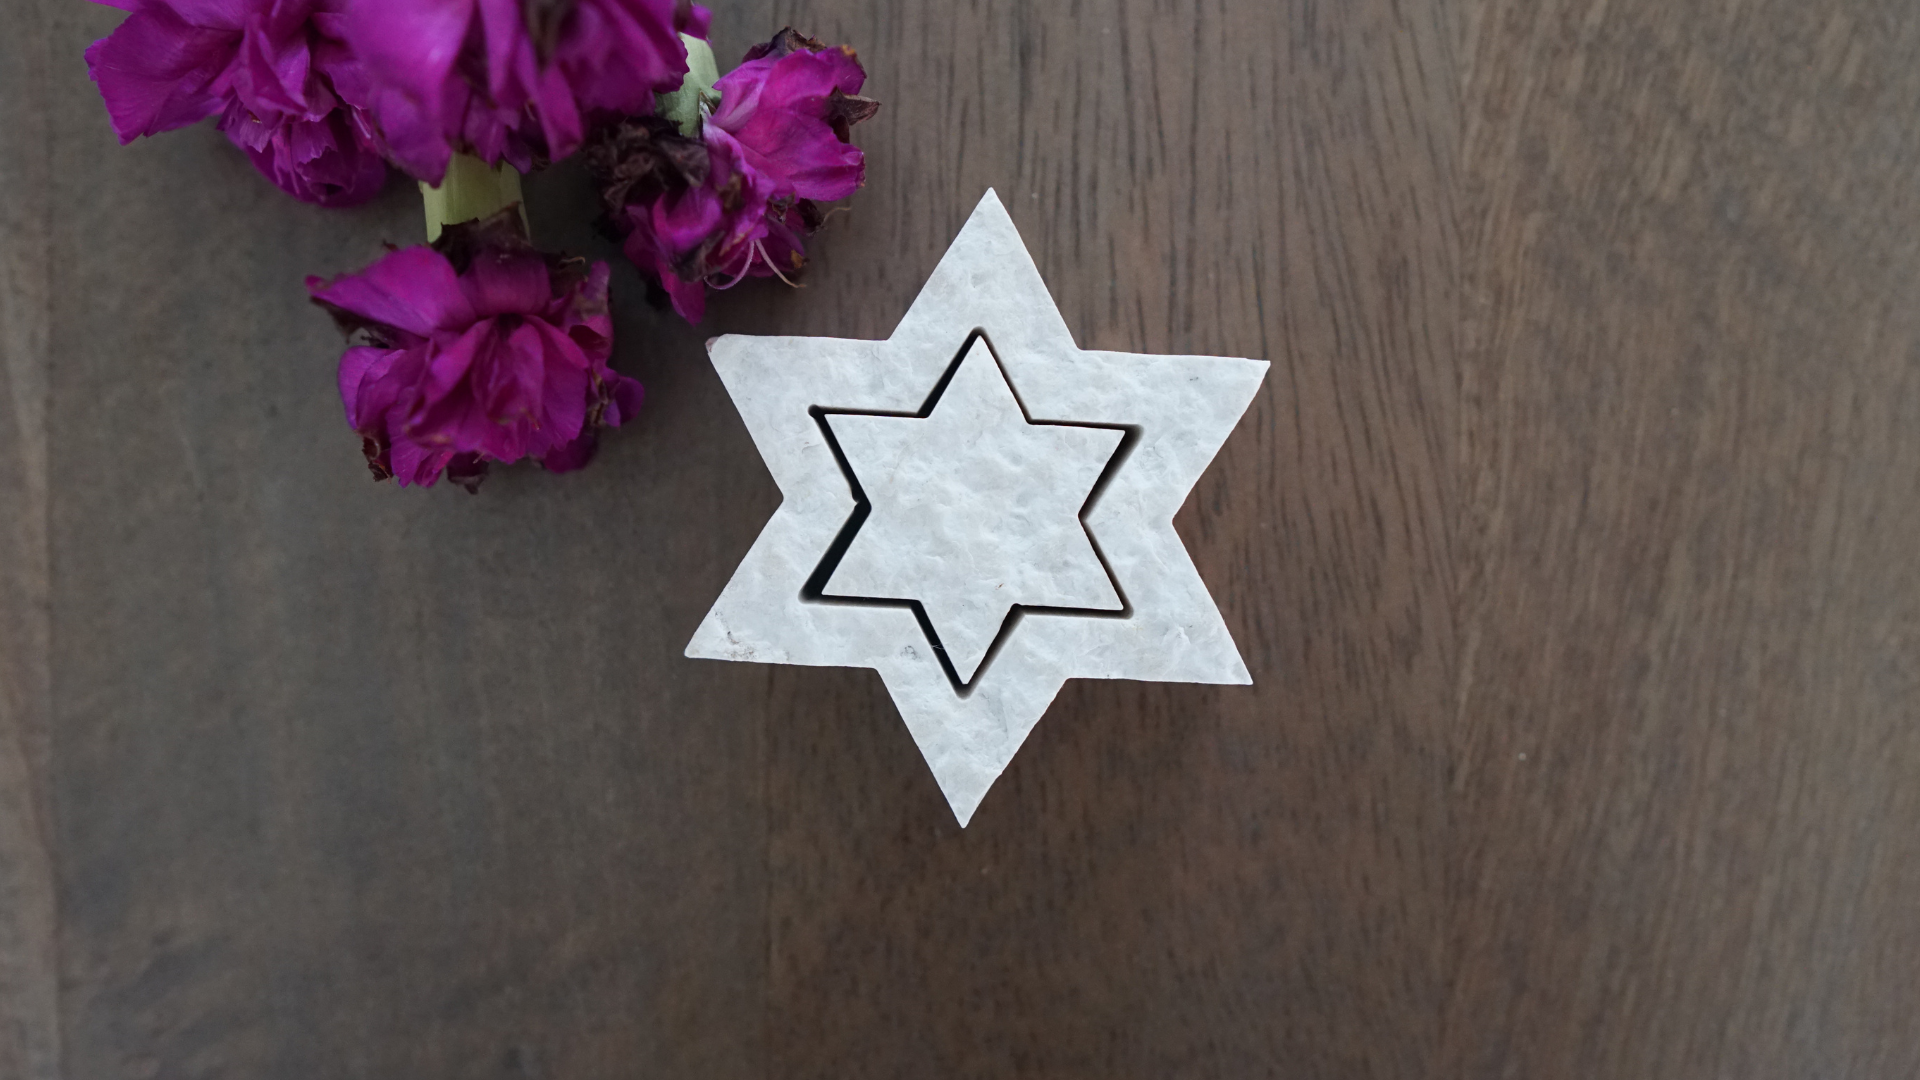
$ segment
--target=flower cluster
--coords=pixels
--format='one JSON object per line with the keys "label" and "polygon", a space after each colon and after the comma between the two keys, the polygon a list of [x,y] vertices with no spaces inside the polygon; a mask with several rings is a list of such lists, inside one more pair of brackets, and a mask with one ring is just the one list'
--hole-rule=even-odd
{"label": "flower cluster", "polygon": [[534,458],[555,473],[581,468],[592,456],[600,427],[616,427],[637,413],[644,395],[640,384],[611,370],[612,328],[608,302],[608,267],[543,255],[526,241],[517,210],[509,209],[485,221],[449,226],[432,246],[397,250],[361,273],[306,281],[310,292],[360,344],[349,349],[340,364],[339,385],[349,422],[362,436],[366,458],[376,478],[429,487],[443,474],[473,490],[491,463]]}
{"label": "flower cluster", "polygon": [[182,127],[210,116],[219,116],[219,128],[248,155],[261,172],[294,197],[327,206],[349,206],[371,198],[384,185],[388,167],[375,146],[373,127],[362,106],[367,85],[363,65],[341,40],[342,0],[129,0],[130,15],[116,31],[89,47],[85,56],[121,142]]}
{"label": "flower cluster", "polygon": [[520,173],[584,150],[630,260],[660,279],[680,315],[699,321],[708,287],[727,288],[750,276],[790,278],[805,266],[805,242],[824,220],[819,204],[848,197],[865,182],[865,155],[850,142],[850,129],[879,107],[860,95],[866,75],[854,53],[785,30],[720,78],[705,40],[711,14],[688,0],[96,0],[130,12],[118,28],[85,54],[122,143],[210,118],[279,187],[301,200],[333,207],[363,202],[383,189],[391,163],[422,182],[431,245],[396,249],[362,272],[306,282],[313,300],[330,311],[351,339],[337,371],[345,411],[376,477],[425,488],[444,478],[474,490],[492,464],[534,459],[555,473],[584,466],[602,430],[633,419],[645,395],[639,382],[613,371],[608,266],[542,253],[530,242],[520,204]]}
{"label": "flower cluster", "polygon": [[822,222],[819,203],[847,198],[865,182],[865,155],[849,142],[851,125],[874,115],[879,103],[859,96],[866,75],[852,49],[828,46],[789,29],[748,53],[742,65],[713,85],[720,105],[710,112],[703,104],[694,134],[661,117],[637,117],[609,129],[586,153],[615,226],[625,233],[625,252],[638,267],[655,272],[681,316],[697,323],[703,316],[707,286],[726,288],[749,276],[788,278],[805,266],[804,241]]}
{"label": "flower cluster", "polygon": [[578,149],[595,119],[652,111],[653,95],[679,87],[689,67],[681,34],[707,35],[710,13],[686,0],[437,0],[433,3],[361,0],[348,12],[345,35],[376,79],[370,106],[395,161],[417,178],[438,183],[453,152],[469,153],[491,164],[507,161],[524,173],[538,160],[559,160]]}

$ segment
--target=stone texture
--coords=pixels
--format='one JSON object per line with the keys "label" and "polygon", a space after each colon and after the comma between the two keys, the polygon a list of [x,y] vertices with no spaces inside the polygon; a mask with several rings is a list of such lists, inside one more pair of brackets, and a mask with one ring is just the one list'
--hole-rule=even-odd
{"label": "stone texture", "polygon": [[1124,605],[1078,516],[1125,436],[1123,429],[1031,424],[983,339],[976,337],[927,417],[840,414],[826,418],[872,510],[826,584],[826,595],[845,598],[895,598],[921,603],[960,681],[971,683],[1015,605],[1122,612]]}
{"label": "stone texture", "polygon": [[[790,337],[722,337],[709,347],[714,362],[785,499],[693,638],[688,656],[818,666],[872,667],[879,672],[958,819],[965,824],[1068,678],[1240,684],[1252,681],[1212,600],[1173,528],[1172,518],[1255,395],[1268,369],[1264,361],[1088,352],[1077,348],[1002,203],[989,190],[890,339],[880,342]],[[911,413],[922,406],[958,348],[976,329],[988,335],[1031,420],[1137,427],[1138,443],[1084,517],[1132,609],[1125,619],[1049,612],[1023,613],[977,686],[958,694],[908,609],[806,599],[803,588],[856,507],[855,498],[811,409]]]}

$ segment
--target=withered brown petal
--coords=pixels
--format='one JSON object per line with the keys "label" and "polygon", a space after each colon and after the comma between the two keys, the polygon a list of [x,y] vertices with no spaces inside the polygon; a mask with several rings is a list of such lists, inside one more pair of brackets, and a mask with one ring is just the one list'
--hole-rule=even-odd
{"label": "withered brown petal", "polygon": [[576,0],[522,0],[522,9],[524,21],[540,62],[544,66],[552,57],[558,46],[559,38],[565,21],[575,5]]}
{"label": "withered brown petal", "polygon": [[664,193],[705,185],[710,171],[710,155],[703,141],[682,136],[672,122],[657,116],[632,117],[604,129],[584,150],[583,158],[609,212],[617,217],[628,204],[653,200]]}
{"label": "withered brown petal", "polygon": [[881,103],[875,99],[854,95],[847,95],[835,87],[830,97],[828,115],[828,122],[841,142],[850,142],[850,130],[852,126],[871,118],[879,111]]}
{"label": "withered brown petal", "polygon": [[383,440],[378,440],[370,436],[364,436],[362,449],[370,472],[377,483],[393,478],[388,449]]}
{"label": "withered brown petal", "polygon": [[743,58],[743,62],[749,62],[771,56],[777,59],[798,51],[820,51],[831,47],[817,39],[801,34],[790,26],[784,28],[769,41],[751,48]]}
{"label": "withered brown petal", "polygon": [[455,454],[448,462],[445,472],[446,479],[462,487],[470,494],[477,494],[480,485],[487,477],[489,470],[489,462],[476,453]]}
{"label": "withered brown petal", "polygon": [[513,203],[487,218],[445,226],[440,237],[429,246],[448,259],[457,274],[464,274],[471,267],[474,257],[482,250],[517,252],[531,252],[536,250],[528,236],[518,203]]}

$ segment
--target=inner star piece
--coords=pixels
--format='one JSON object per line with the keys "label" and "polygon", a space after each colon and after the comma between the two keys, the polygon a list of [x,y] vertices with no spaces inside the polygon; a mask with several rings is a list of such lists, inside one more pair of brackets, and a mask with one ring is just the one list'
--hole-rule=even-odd
{"label": "inner star piece", "polygon": [[963,827],[1069,677],[1246,685],[1249,675],[1171,520],[1258,390],[1269,366],[1264,361],[1078,350],[1003,205],[989,190],[889,340],[724,336],[710,344],[711,357],[784,498],[689,645],[689,657],[876,669]]}
{"label": "inner star piece", "polygon": [[1127,432],[1113,428],[1031,424],[982,338],[975,336],[927,418],[847,414],[824,416],[871,511],[827,581],[822,596],[839,598],[894,598],[919,603],[963,690],[972,680],[1014,606],[1120,612],[1125,607],[1079,516]]}

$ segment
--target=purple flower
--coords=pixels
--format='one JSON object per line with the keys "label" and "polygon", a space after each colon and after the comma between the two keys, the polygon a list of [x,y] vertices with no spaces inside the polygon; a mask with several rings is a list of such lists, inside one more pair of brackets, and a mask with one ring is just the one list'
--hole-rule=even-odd
{"label": "purple flower", "polygon": [[361,111],[343,99],[365,79],[339,37],[343,0],[100,0],[131,12],[119,28],[87,49],[86,58],[121,142],[186,126],[208,116],[219,115],[219,129],[247,153],[260,172],[297,199],[328,206],[347,206],[372,198],[384,184],[387,166],[373,144],[371,128]]}
{"label": "purple flower", "polygon": [[712,144],[716,131],[731,137],[745,166],[769,178],[773,198],[833,201],[849,197],[865,182],[864,153],[850,144],[850,126],[875,114],[879,103],[857,96],[866,78],[855,52],[847,46],[830,47],[787,28],[769,42],[749,51],[742,64],[715,84],[722,100],[704,128]]}
{"label": "purple flower", "polygon": [[686,0],[370,0],[351,7],[345,33],[371,72],[371,109],[392,159],[419,179],[439,184],[452,152],[469,152],[493,165],[505,160],[524,173],[540,158],[556,160],[573,154],[598,115],[650,112],[654,93],[678,87],[688,67],[679,32],[706,36],[710,13]]}
{"label": "purple flower", "polygon": [[537,457],[552,472],[576,470],[592,457],[600,427],[616,427],[635,415],[645,397],[640,383],[611,371],[612,325],[608,307],[608,267],[544,255],[528,245],[514,207],[484,221],[449,226],[433,246],[396,250],[363,272],[333,279],[307,278],[309,292],[358,342],[340,360],[339,384],[349,423],[362,435],[364,453],[376,478],[429,487],[443,475],[473,491],[490,464]]}
{"label": "purple flower", "polygon": [[626,231],[625,252],[636,265],[657,275],[678,313],[693,323],[703,318],[706,287],[728,288],[749,276],[788,278],[805,267],[804,241],[823,221],[817,202],[849,197],[864,181],[864,154],[849,142],[851,125],[874,115],[879,103],[857,96],[866,76],[851,48],[827,46],[789,29],[749,53],[740,67],[717,82],[720,108],[706,119],[696,140],[654,116],[631,119],[605,133],[587,154],[616,225]]}

